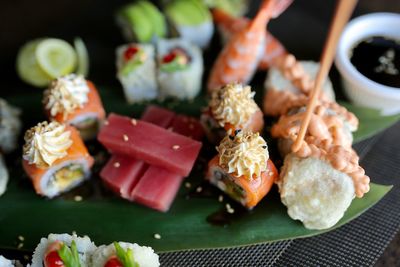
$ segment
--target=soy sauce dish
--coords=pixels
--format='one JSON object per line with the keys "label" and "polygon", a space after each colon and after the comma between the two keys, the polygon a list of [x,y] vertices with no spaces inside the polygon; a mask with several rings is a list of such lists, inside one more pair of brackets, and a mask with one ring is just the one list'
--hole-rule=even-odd
{"label": "soy sauce dish", "polygon": [[346,94],[352,102],[358,105],[380,109],[384,115],[388,115],[400,113],[400,15],[392,13],[375,13],[354,18],[346,27],[340,39],[336,54],[335,63],[342,77],[343,86]]}

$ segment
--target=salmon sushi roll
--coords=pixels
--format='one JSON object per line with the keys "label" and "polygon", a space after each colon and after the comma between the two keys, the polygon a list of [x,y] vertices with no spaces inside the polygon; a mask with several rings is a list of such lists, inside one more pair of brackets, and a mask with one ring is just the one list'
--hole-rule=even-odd
{"label": "salmon sushi roll", "polygon": [[209,163],[206,178],[209,182],[223,191],[236,201],[240,203],[245,207],[249,209],[254,208],[269,191],[274,183],[277,179],[278,175],[277,169],[269,158],[268,147],[264,139],[258,133],[254,133],[247,131],[239,131],[235,136],[227,135],[217,148],[218,154]]}
{"label": "salmon sushi roll", "polygon": [[44,93],[43,102],[45,111],[48,116],[49,120],[71,125],[78,129],[83,139],[86,140],[91,139],[95,137],[105,118],[105,112],[99,95],[93,83],[87,80],[81,75],[70,74],[59,78],[53,81],[48,89]]}
{"label": "salmon sushi roll", "polygon": [[231,83],[213,92],[207,108],[203,112],[200,119],[201,123],[210,142],[216,144],[225,136],[227,131],[231,131],[232,132],[238,129],[249,130],[253,132],[261,132],[264,126],[263,113],[254,100],[255,92],[252,92],[250,86],[244,86],[241,84]]}
{"label": "salmon sushi roll", "polygon": [[23,168],[31,180],[37,194],[52,198],[77,186],[90,177],[90,170],[95,160],[90,156],[86,147],[78,132],[74,127],[59,123],[55,121],[49,123],[45,121],[36,125],[27,131],[24,137],[25,143],[23,147]]}

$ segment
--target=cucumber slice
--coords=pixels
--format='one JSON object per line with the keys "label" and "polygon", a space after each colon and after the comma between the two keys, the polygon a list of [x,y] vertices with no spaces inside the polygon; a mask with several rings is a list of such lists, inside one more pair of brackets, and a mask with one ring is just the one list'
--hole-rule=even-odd
{"label": "cucumber slice", "polygon": [[39,66],[36,59],[35,52],[38,45],[43,39],[36,39],[27,43],[19,50],[16,63],[17,72],[22,80],[27,83],[34,86],[39,87],[44,87],[48,85],[52,80]]}
{"label": "cucumber slice", "polygon": [[146,1],[141,1],[137,4],[141,6],[142,10],[150,20],[152,27],[152,34],[158,37],[165,37],[167,34],[167,24],[164,15],[160,12],[158,8],[150,2]]}
{"label": "cucumber slice", "polygon": [[73,48],[70,44],[63,40],[52,38],[48,38],[39,43],[35,51],[36,59],[41,69],[49,76],[54,79],[61,76],[71,73],[75,70],[77,61],[75,52]]}
{"label": "cucumber slice", "polygon": [[89,58],[88,51],[82,39],[78,37],[74,39],[74,46],[77,56],[78,63],[76,71],[77,74],[80,74],[86,77],[88,76],[89,70]]}

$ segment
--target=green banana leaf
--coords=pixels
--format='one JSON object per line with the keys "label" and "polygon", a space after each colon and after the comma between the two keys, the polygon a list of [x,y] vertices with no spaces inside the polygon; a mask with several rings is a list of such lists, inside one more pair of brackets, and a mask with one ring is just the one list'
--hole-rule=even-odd
{"label": "green banana leaf", "polygon": [[[96,244],[108,244],[115,240],[134,242],[144,245],[152,246],[157,252],[162,252],[192,249],[203,249],[240,246],[315,235],[331,230],[319,231],[307,230],[300,222],[291,220],[286,212],[286,208],[281,204],[276,188],[252,211],[248,212],[233,203],[226,196],[223,202],[217,201],[221,192],[210,190],[210,197],[193,196],[192,192],[199,185],[208,187],[202,183],[205,158],[197,165],[187,181],[191,184],[191,188],[182,187],[170,211],[166,213],[160,213],[139,205],[122,200],[111,194],[102,186],[96,173],[101,166],[97,166],[92,181],[59,198],[50,200],[39,197],[34,193],[30,181],[23,173],[20,163],[20,150],[7,157],[7,162],[11,172],[11,181],[7,192],[0,199],[0,248],[18,248],[31,251],[39,241],[50,233],[70,233],[74,231],[79,235],[89,235]],[[41,92],[34,91],[9,98],[11,103],[23,108],[23,118],[25,129],[45,119],[41,108]],[[339,227],[355,218],[379,201],[391,188],[390,186],[371,184],[371,191],[361,199],[355,199],[345,215],[335,227]],[[100,90],[107,111],[109,111],[138,117],[146,104],[127,106],[120,91],[106,88]],[[358,136],[363,138],[382,130],[394,122],[393,118],[383,123],[387,119],[368,109],[358,108],[353,110],[360,119],[360,127],[364,132]],[[207,104],[203,96],[191,101],[182,102],[170,101],[163,104],[176,111],[192,115],[198,115],[201,107]],[[224,214],[222,219],[217,216],[227,202],[235,208],[235,213],[231,215]],[[380,121],[376,127],[362,126],[366,123]],[[78,202],[73,200],[75,195],[83,196],[83,200]],[[161,239],[154,238],[155,233],[161,235]],[[24,236],[24,242],[19,241],[18,236]]]}

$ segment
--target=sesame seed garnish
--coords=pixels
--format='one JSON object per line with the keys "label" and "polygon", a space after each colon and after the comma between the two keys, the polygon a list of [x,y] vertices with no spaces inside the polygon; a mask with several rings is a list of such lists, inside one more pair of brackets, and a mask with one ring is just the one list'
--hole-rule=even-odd
{"label": "sesame seed garnish", "polygon": [[171,148],[173,148],[173,150],[177,150],[181,147],[179,145],[175,145]]}
{"label": "sesame seed garnish", "polygon": [[222,196],[224,195],[219,195],[218,200],[219,202],[223,202],[224,197]]}
{"label": "sesame seed garnish", "polygon": [[233,208],[231,207],[229,203],[227,203],[226,206],[225,206],[228,213],[233,214],[235,212]]}
{"label": "sesame seed garnish", "polygon": [[137,124],[137,120],[136,119],[132,119],[131,122],[135,127]]}
{"label": "sesame seed garnish", "polygon": [[119,168],[120,167],[120,163],[118,162],[116,162],[112,165],[116,168]]}
{"label": "sesame seed garnish", "polygon": [[17,247],[17,249],[21,249],[24,245],[23,243],[19,243]]}
{"label": "sesame seed garnish", "polygon": [[155,235],[154,233],[154,238],[157,239],[161,239],[161,235],[157,233]]}
{"label": "sesame seed garnish", "polygon": [[200,186],[196,188],[196,192],[199,193],[203,191],[201,190],[203,190],[201,186]]}
{"label": "sesame seed garnish", "polygon": [[189,129],[194,129],[194,125],[193,124],[189,124]]}
{"label": "sesame seed garnish", "polygon": [[18,238],[20,241],[24,241],[24,237],[21,235],[19,235]]}
{"label": "sesame seed garnish", "polygon": [[191,188],[191,183],[190,182],[186,182],[185,185],[186,188]]}
{"label": "sesame seed garnish", "polygon": [[72,231],[72,235],[77,235],[77,232],[76,231]]}
{"label": "sesame seed garnish", "polygon": [[79,202],[83,200],[82,196],[78,195],[77,194],[74,198],[74,201]]}
{"label": "sesame seed garnish", "polygon": [[128,137],[125,133],[123,136],[123,140],[126,142],[130,139]]}

